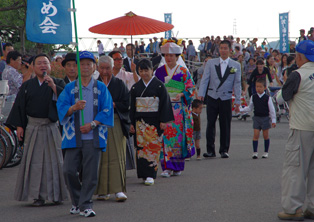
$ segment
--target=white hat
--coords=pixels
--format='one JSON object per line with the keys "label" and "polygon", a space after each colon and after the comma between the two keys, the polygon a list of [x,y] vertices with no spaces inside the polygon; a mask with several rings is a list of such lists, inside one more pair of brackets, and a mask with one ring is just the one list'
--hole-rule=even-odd
{"label": "white hat", "polygon": [[181,54],[182,52],[182,48],[178,45],[172,42],[169,42],[165,44],[166,45],[161,46],[161,53],[164,54]]}

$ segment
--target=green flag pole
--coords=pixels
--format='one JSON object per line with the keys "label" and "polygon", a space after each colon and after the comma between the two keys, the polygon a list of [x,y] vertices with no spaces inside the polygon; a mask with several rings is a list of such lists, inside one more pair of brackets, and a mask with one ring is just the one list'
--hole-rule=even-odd
{"label": "green flag pole", "polygon": [[[76,16],[75,0],[72,0],[73,9],[74,25],[75,29],[76,49],[77,65],[78,69],[78,73],[79,89],[79,96],[80,100],[83,100],[82,95],[82,90],[81,75],[80,62],[79,55],[78,38],[77,33]],[[82,109],[81,111],[81,115],[82,125],[84,125],[84,113]]]}

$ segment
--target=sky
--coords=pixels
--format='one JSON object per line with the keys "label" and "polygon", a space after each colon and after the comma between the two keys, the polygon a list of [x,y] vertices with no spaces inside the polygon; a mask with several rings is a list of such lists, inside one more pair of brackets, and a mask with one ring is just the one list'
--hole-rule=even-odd
{"label": "sky", "polygon": [[[93,0],[76,0],[75,4],[77,10],[76,14],[78,31],[78,37],[91,37],[103,39],[112,37],[117,38],[129,38],[129,42],[131,37],[100,35],[89,32],[88,29],[93,26],[118,17],[124,16],[125,13],[131,11],[138,15],[162,21],[164,21],[164,13],[172,13],[172,24],[174,25],[173,34],[179,38],[191,38],[196,39],[207,36],[230,35],[244,39],[256,37],[266,38],[270,41],[279,38],[279,13],[289,12],[289,21],[290,37],[299,37],[299,29],[303,28],[307,32],[314,24],[314,19],[309,19],[313,13],[314,1],[310,0],[303,1],[287,0],[270,0],[256,1],[248,0],[202,1],[198,0],[188,1],[170,1],[160,0],[156,1],[130,0],[107,1]],[[164,33],[134,37],[135,41],[141,37],[146,38],[151,38],[154,36],[163,37]],[[236,24],[236,33],[234,30],[234,24]]]}

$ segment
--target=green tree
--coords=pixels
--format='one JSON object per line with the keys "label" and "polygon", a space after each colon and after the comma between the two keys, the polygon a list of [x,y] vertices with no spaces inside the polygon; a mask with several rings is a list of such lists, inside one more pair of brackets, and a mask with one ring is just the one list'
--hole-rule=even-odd
{"label": "green tree", "polygon": [[[1,38],[3,42],[13,42],[11,43],[21,42],[24,46],[23,42],[25,38],[23,38],[25,30],[26,12],[26,0],[1,0],[0,5],[0,32]],[[24,47],[23,49],[22,47],[21,51],[25,51]]]}

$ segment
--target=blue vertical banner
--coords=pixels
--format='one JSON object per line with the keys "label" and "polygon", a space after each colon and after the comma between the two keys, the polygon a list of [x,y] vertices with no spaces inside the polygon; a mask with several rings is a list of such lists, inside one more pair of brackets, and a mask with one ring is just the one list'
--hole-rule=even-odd
{"label": "blue vertical banner", "polygon": [[[164,16],[165,22],[171,24],[172,24],[172,14],[170,13],[165,13]],[[171,35],[171,30],[167,31],[165,33],[165,39],[167,39],[171,38],[172,34]]]}
{"label": "blue vertical banner", "polygon": [[290,52],[289,39],[289,13],[287,12],[288,13],[283,13],[279,14],[279,24],[280,42],[280,48],[279,48],[281,53],[288,53]]}
{"label": "blue vertical banner", "polygon": [[68,10],[71,8],[71,4],[70,0],[28,0],[27,3],[26,26],[26,31],[27,39],[31,41],[39,43],[58,44],[70,44],[72,41],[72,31],[71,12]]}

